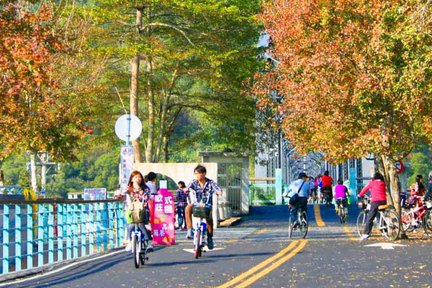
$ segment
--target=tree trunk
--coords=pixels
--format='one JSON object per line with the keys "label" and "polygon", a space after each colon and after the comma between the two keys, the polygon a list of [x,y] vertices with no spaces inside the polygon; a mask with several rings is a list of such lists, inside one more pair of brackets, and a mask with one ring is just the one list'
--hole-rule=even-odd
{"label": "tree trunk", "polygon": [[[138,93],[139,71],[140,59],[139,55],[135,55],[135,56],[131,62],[131,78],[130,101],[130,114],[138,117]],[[139,138],[137,139],[132,141],[132,145],[134,150],[134,158],[136,163],[141,163],[141,152],[139,142]]]}
{"label": "tree trunk", "polygon": [[388,189],[391,193],[388,193],[389,204],[393,205],[400,216],[400,188],[398,173],[397,174],[393,159],[391,157],[383,155],[381,158],[381,165],[384,173],[383,174],[385,178],[387,185]]}
{"label": "tree trunk", "polygon": [[154,162],[153,151],[154,149],[153,144],[155,132],[155,102],[154,89],[152,83],[151,77],[152,73],[152,61],[150,57],[147,61],[147,67],[148,71],[147,75],[148,79],[147,78],[148,88],[148,124],[147,145],[145,155],[147,163]]}

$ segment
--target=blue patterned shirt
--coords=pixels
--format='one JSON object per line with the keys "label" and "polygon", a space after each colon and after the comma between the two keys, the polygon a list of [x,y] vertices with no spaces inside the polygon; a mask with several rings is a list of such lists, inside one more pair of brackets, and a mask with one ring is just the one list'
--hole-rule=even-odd
{"label": "blue patterned shirt", "polygon": [[197,202],[203,202],[210,206],[212,205],[213,193],[222,191],[221,190],[221,189],[213,180],[206,178],[205,179],[205,183],[203,187],[201,187],[198,181],[199,180],[194,180],[189,184],[187,188],[196,191]]}

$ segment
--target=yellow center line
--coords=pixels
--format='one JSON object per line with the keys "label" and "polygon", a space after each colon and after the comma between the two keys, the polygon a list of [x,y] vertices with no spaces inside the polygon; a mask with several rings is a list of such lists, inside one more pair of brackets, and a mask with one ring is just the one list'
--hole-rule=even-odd
{"label": "yellow center line", "polygon": [[350,240],[357,241],[358,239],[358,238],[354,236],[352,232],[350,231],[348,227],[344,226],[343,227],[343,228],[345,232],[348,236]]}
{"label": "yellow center line", "polygon": [[246,272],[243,273],[222,285],[217,287],[220,288],[225,288],[230,287],[234,285],[253,274],[267,265],[278,259],[282,257],[297,245],[300,241],[296,240],[292,242],[291,241],[290,245],[285,248],[273,256],[253,267]]}
{"label": "yellow center line", "polygon": [[301,240],[299,245],[292,251],[287,255],[281,258],[264,269],[258,273],[254,275],[235,287],[238,288],[242,288],[247,287],[266,275],[268,274],[280,266],[293,257],[304,248],[307,243],[307,240]]}
{"label": "yellow center line", "polygon": [[322,227],[326,226],[326,225],[323,221],[320,214],[320,208],[319,204],[315,204],[314,207],[314,211],[315,219],[317,226]]}

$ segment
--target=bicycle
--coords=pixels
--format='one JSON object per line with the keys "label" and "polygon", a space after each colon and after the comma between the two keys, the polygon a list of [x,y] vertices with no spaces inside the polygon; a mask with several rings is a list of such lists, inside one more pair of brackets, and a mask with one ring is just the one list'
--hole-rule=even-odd
{"label": "bicycle", "polygon": [[426,235],[430,236],[432,233],[432,218],[430,210],[432,209],[432,204],[429,200],[423,203],[422,197],[417,197],[416,200],[417,206],[415,203],[409,204],[405,203],[402,207],[401,218],[402,227],[402,231],[407,232],[411,232],[421,227]]}
{"label": "bicycle", "polygon": [[303,209],[299,208],[297,212],[297,219],[293,224],[290,216],[289,220],[288,231],[288,236],[290,239],[293,238],[293,234],[294,235],[298,237],[304,238],[307,236],[308,230],[308,223],[306,219],[306,213]]}
{"label": "bicycle", "polygon": [[[399,216],[391,205],[380,205],[378,208],[378,222],[377,220],[378,229],[384,237],[391,241],[395,241],[399,236],[401,224],[400,226]],[[362,209],[357,218],[357,228],[359,236],[362,236],[366,223],[367,215],[370,209],[370,199],[366,199],[359,202],[359,208]]]}
{"label": "bicycle", "polygon": [[145,261],[149,259],[146,255],[146,250],[147,246],[146,241],[144,236],[143,238],[143,233],[139,227],[139,223],[134,223],[134,229],[133,229],[131,234],[132,252],[134,256],[134,262],[135,268],[139,268],[140,264],[145,266]]}
{"label": "bicycle", "polygon": [[336,201],[336,213],[338,216],[341,224],[347,223],[346,222],[348,215],[346,205],[347,207],[347,199],[345,198],[337,198]]}
{"label": "bicycle", "polygon": [[207,218],[210,212],[210,209],[205,207],[201,207],[197,205],[194,205],[192,209],[192,213],[193,217],[197,219],[196,221],[196,225],[194,225],[194,235],[193,239],[194,251],[195,260],[202,256],[203,249],[206,245],[207,228],[207,224],[205,220],[206,216]]}
{"label": "bicycle", "polygon": [[331,204],[332,200],[332,192],[331,188],[327,187],[323,187],[322,190],[323,204],[325,204],[327,208],[329,208]]}

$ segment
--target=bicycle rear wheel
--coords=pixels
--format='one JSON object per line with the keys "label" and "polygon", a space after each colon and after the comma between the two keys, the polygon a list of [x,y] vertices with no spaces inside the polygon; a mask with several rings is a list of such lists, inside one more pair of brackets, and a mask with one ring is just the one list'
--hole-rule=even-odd
{"label": "bicycle rear wheel", "polygon": [[137,236],[134,235],[132,238],[132,250],[134,258],[134,264],[135,268],[139,268],[140,262],[140,244],[138,240],[137,242]]}
{"label": "bicycle rear wheel", "polygon": [[195,232],[196,241],[195,242],[194,249],[194,253],[195,259],[198,259],[201,255],[201,248],[202,250],[201,243],[201,230],[199,229],[198,228]]}
{"label": "bicycle rear wheel", "polygon": [[429,236],[432,234],[432,215],[430,210],[426,211],[422,218],[423,228],[425,233]]}
{"label": "bicycle rear wheel", "polygon": [[308,231],[308,223],[306,219],[306,212],[303,211],[300,216],[299,223],[300,221],[299,227],[300,235],[302,238],[306,238]]}
{"label": "bicycle rear wheel", "polygon": [[293,231],[293,224],[291,220],[291,219],[290,217],[288,224],[288,236],[291,240],[292,237]]}
{"label": "bicycle rear wheel", "polygon": [[364,230],[366,225],[366,221],[367,215],[364,210],[360,212],[357,218],[357,227],[358,235],[361,237],[364,232]]}
{"label": "bicycle rear wheel", "polygon": [[392,241],[396,240],[398,238],[400,231],[400,223],[399,218],[397,214],[394,210],[386,210],[382,215],[385,228],[381,231],[384,236],[388,239]]}

